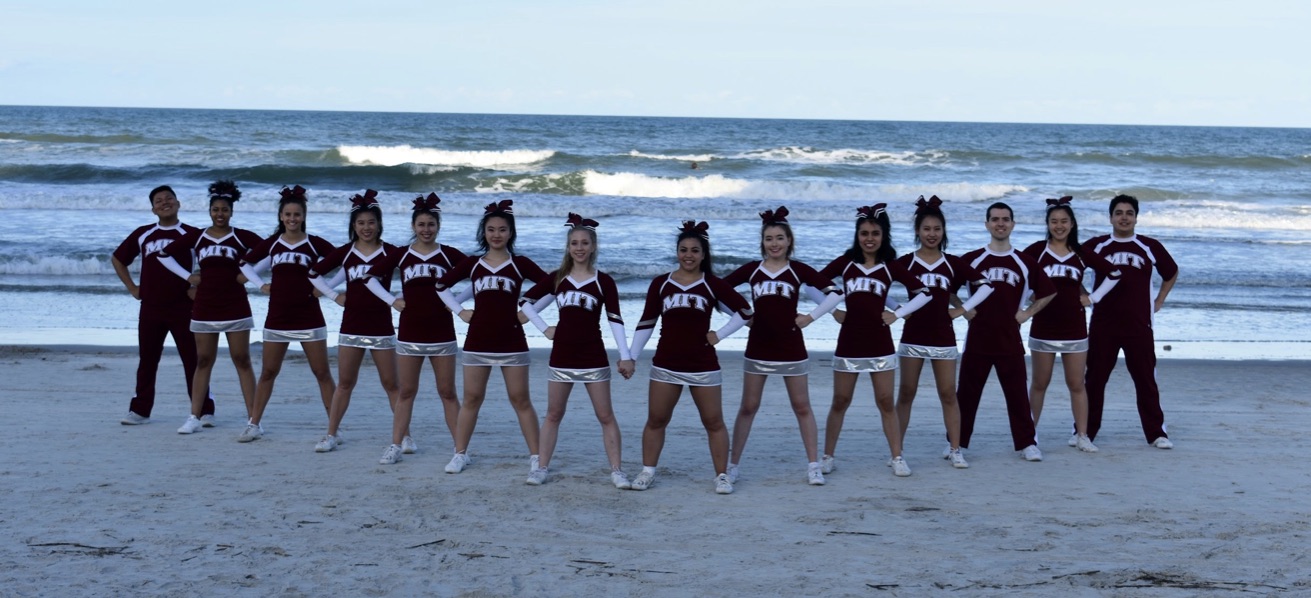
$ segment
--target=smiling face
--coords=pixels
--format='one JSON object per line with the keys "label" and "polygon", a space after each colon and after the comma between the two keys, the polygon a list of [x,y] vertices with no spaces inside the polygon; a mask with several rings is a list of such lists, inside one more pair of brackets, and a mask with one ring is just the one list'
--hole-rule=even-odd
{"label": "smiling face", "polygon": [[434,242],[439,231],[439,226],[436,218],[432,215],[428,213],[419,213],[412,219],[412,230],[417,240],[425,244],[430,244]]}
{"label": "smiling face", "polygon": [[763,228],[761,246],[763,256],[770,259],[787,259],[792,251],[793,239],[788,229],[782,226],[771,225]]}
{"label": "smiling face", "polygon": [[687,238],[678,242],[677,249],[677,255],[679,267],[682,271],[692,273],[701,271],[701,267],[704,257],[702,246],[698,239],[692,238]]}
{"label": "smiling face", "polygon": [[379,233],[379,222],[377,216],[371,212],[367,211],[360,211],[352,220],[352,228],[357,239],[369,243],[377,241]]}
{"label": "smiling face", "polygon": [[1053,209],[1048,212],[1047,219],[1048,232],[1052,240],[1062,243],[1066,243],[1072,228],[1073,223],[1068,213],[1062,209]]}
{"label": "smiling face", "polygon": [[1132,237],[1135,233],[1137,217],[1137,212],[1129,202],[1121,202],[1114,205],[1111,211],[1110,220],[1115,236],[1120,237]]}
{"label": "smiling face", "polygon": [[866,219],[861,221],[857,229],[857,242],[863,254],[867,258],[871,258],[877,255],[878,251],[882,247],[884,237],[882,228],[877,222]]}
{"label": "smiling face", "polygon": [[567,252],[574,263],[578,265],[592,265],[596,247],[593,241],[593,235],[588,231],[584,229],[575,229],[568,234],[567,248]]}
{"label": "smiling face", "polygon": [[993,240],[998,241],[1003,241],[1008,240],[1014,227],[1014,223],[1011,211],[1009,209],[998,207],[994,207],[989,210],[986,226]]}
{"label": "smiling face", "polygon": [[219,228],[228,228],[232,214],[232,203],[226,200],[219,199],[217,200],[212,200],[210,204],[209,213],[213,226]]}
{"label": "smiling face", "polygon": [[167,190],[161,190],[153,195],[151,199],[152,213],[158,217],[162,222],[169,222],[176,219],[180,204],[174,192]]}
{"label": "smiling face", "polygon": [[916,230],[917,237],[922,247],[933,249],[939,249],[944,235],[944,228],[942,220],[933,216],[927,216],[922,219],[919,227]]}
{"label": "smiling face", "polygon": [[511,234],[509,224],[507,220],[498,216],[494,216],[487,219],[484,225],[483,234],[489,249],[496,250],[504,250],[509,242]]}
{"label": "smiling face", "polygon": [[290,202],[284,205],[279,214],[279,220],[286,232],[291,232],[296,233],[303,232],[305,217],[304,207],[298,203]]}

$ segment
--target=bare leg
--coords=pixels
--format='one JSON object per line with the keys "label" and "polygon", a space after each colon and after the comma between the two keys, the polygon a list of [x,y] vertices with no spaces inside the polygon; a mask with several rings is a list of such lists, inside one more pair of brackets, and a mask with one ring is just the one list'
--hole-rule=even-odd
{"label": "bare leg", "polygon": [[[960,411],[956,395],[956,368],[957,362],[953,360],[932,360],[932,366],[939,397],[943,410],[943,418],[951,449],[960,449]],[[901,426],[905,427],[904,421]]]}
{"label": "bare leg", "polygon": [[846,412],[853,400],[854,389],[858,378],[858,373],[834,371],[833,392],[833,400],[826,423],[826,434],[824,454],[833,457],[844,422]]}
{"label": "bare leg", "polygon": [[763,391],[767,376],[753,373],[744,373],[741,405],[736,417],[732,435],[732,449],[729,461],[735,465],[740,462],[754,419],[762,401]]}
{"label": "bare leg", "polygon": [[459,412],[455,446],[455,453],[462,453],[466,452],[477,422],[478,415],[485,396],[492,368],[483,366],[463,366],[464,394],[463,403]]}
{"label": "bare leg", "polygon": [[336,386],[332,376],[328,357],[326,341],[311,341],[300,344],[319,387],[321,398],[326,413],[330,416],[332,401]]}
{"label": "bare leg", "polygon": [[1066,384],[1071,396],[1071,405],[1077,434],[1086,436],[1088,423],[1088,396],[1084,380],[1084,374],[1087,361],[1087,352],[1078,352],[1076,353],[1062,353],[1061,357]]}
{"label": "bare leg", "polygon": [[423,356],[397,355],[396,359],[399,382],[399,394],[393,410],[393,425],[392,444],[400,445],[408,431],[410,426],[415,398],[417,393],[424,361]]}
{"label": "bare leg", "polygon": [[359,371],[365,354],[365,348],[338,346],[338,383],[333,396],[331,409],[329,416],[328,435],[335,436],[349,404],[353,390],[358,380]]}
{"label": "bare leg", "polygon": [[456,393],[455,376],[456,359],[454,355],[429,357],[429,359],[435,374],[437,391],[442,405],[445,423],[454,442],[457,436],[457,430],[460,408],[460,402]]}
{"label": "bare leg", "polygon": [[[1044,405],[1045,395],[1051,381],[1056,355],[1055,353],[1031,351],[1032,377],[1029,394],[1031,411],[1035,427],[1036,428]],[[1079,383],[1082,388],[1082,371],[1079,372]],[[1086,416],[1086,394],[1084,399]]]}
{"label": "bare leg", "polygon": [[799,429],[808,463],[818,462],[817,445],[817,424],[811,406],[808,390],[808,375],[782,377],[788,393],[790,402],[798,423]]}
{"label": "bare leg", "polygon": [[191,411],[192,415],[198,418],[202,416],[202,410],[207,397],[214,364],[216,359],[218,343],[218,333],[194,333],[197,356],[196,367],[192,382]]}
{"label": "bare leg", "polygon": [[273,390],[275,381],[278,376],[290,343],[274,342],[264,342],[262,346],[262,367],[260,376],[257,383],[253,409],[250,413],[250,423],[259,425]]}
{"label": "bare leg", "polygon": [[924,362],[924,358],[904,357],[899,357],[899,368],[901,372],[901,378],[896,406],[900,428],[900,437],[905,437],[911,415],[913,402],[916,397],[920,378]]}
{"label": "bare leg", "polygon": [[254,409],[256,382],[251,360],[249,346],[250,330],[226,332],[231,360],[235,367],[248,416]]}
{"label": "bare leg", "polygon": [[890,371],[872,372],[870,375],[874,391],[876,405],[879,411],[883,430],[889,446],[890,454],[893,458],[901,456],[903,448],[902,428],[893,398],[893,391],[895,372]]}
{"label": "bare leg", "polygon": [[683,386],[654,381],[649,381],[648,417],[643,434],[643,465],[653,467],[657,465],[664,445],[666,429],[683,388]]}
{"label": "bare leg", "polygon": [[689,389],[693,400],[697,407],[703,424],[707,432],[709,448],[716,474],[723,474],[727,472],[729,445],[728,432],[723,419],[722,406],[722,386],[715,386],[694,386]]}
{"label": "bare leg", "polygon": [[609,382],[586,383],[585,388],[589,395],[597,418],[602,428],[604,446],[612,471],[620,471],[622,462],[621,457],[621,449],[622,445],[620,430],[614,415],[611,400],[611,386]]}
{"label": "bare leg", "polygon": [[575,383],[551,381],[548,385],[548,404],[546,416],[541,426],[540,433],[539,447],[537,453],[539,457],[539,466],[544,468],[548,466],[556,444],[560,424],[566,412],[568,398]]}

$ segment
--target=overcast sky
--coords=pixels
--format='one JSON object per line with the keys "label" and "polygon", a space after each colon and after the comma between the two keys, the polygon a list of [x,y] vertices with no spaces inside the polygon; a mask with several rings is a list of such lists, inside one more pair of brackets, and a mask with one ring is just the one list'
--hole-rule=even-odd
{"label": "overcast sky", "polygon": [[230,1],[219,2],[0,0],[0,104],[793,118],[1270,126],[1311,127],[1310,3],[1292,0],[1162,2],[1153,0],[1080,2],[1000,1],[574,1]]}

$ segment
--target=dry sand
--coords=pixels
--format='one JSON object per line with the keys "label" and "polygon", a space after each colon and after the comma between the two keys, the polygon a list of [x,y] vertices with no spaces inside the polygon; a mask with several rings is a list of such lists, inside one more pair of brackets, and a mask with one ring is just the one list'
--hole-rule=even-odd
{"label": "dry sand", "polygon": [[[414,421],[420,452],[391,467],[376,463],[389,440],[391,416],[368,362],[345,424],[348,444],[332,454],[312,452],[326,421],[304,360],[289,358],[265,419],[266,437],[250,445],[235,442],[244,412],[231,366],[220,357],[214,381],[221,427],[184,437],[174,432],[186,416],[179,361],[167,354],[159,376],[161,397],[149,426],[119,426],[133,385],[135,353],[91,347],[0,347],[0,396],[6,430],[0,443],[0,595],[438,595],[467,596],[668,595],[1067,595],[1182,596],[1238,593],[1311,595],[1311,462],[1308,442],[1311,372],[1307,362],[1162,361],[1159,370],[1174,451],[1152,449],[1141,436],[1128,376],[1121,366],[1113,376],[1099,454],[1087,455],[1065,446],[1069,414],[1058,367],[1040,429],[1046,461],[1026,464],[1011,451],[1002,399],[994,382],[986,390],[967,471],[954,470],[941,460],[941,412],[926,374],[904,451],[915,475],[896,479],[884,464],[887,452],[868,382],[862,381],[839,447],[839,468],[822,488],[805,485],[804,452],[780,382],[770,381],[733,496],[715,495],[705,436],[689,398],[676,411],[655,487],[645,492],[618,491],[609,485],[599,428],[581,388],[573,395],[547,485],[526,486],[527,452],[496,376],[470,450],[475,463],[460,476],[442,473],[452,448],[427,371]],[[638,473],[646,388],[644,363],[632,381],[615,380],[616,410],[624,435],[624,469]],[[818,355],[810,389],[821,428],[832,390],[826,355]],[[741,355],[724,353],[726,410],[730,422],[739,400]],[[533,367],[534,403],[545,412],[545,366]]]}

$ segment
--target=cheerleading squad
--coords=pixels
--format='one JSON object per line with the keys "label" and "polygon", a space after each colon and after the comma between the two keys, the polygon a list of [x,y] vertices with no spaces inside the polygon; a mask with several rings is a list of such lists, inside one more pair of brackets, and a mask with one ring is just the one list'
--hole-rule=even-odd
{"label": "cheerleading squad", "polygon": [[[134,230],[110,260],[129,292],[141,302],[136,395],[122,424],[149,423],[163,341],[171,333],[184,365],[192,413],[177,432],[187,435],[214,424],[214,402],[208,392],[220,335],[225,334],[249,418],[237,442],[257,441],[264,433],[261,421],[290,343],[300,343],[318,386],[329,425],[314,450],[330,453],[344,442],[340,428],[368,351],[394,415],[392,438],[379,462],[392,465],[418,449],[409,428],[424,362],[432,368],[455,453],[444,471],[458,474],[471,464],[468,450],[493,369],[498,366],[530,456],[528,485],[545,484],[568,398],[577,383],[585,388],[601,427],[614,486],[641,491],[653,486],[669,420],[686,386],[706,431],[717,493],[731,493],[768,377],[782,377],[807,456],[807,483],[820,486],[835,469],[837,442],[860,375],[869,373],[896,477],[912,474],[901,452],[921,374],[929,362],[941,403],[947,443],[942,458],[963,469],[984,384],[994,367],[1005,398],[1014,448],[1027,461],[1041,461],[1035,430],[1058,354],[1061,358],[1075,422],[1068,445],[1093,454],[1108,381],[1121,349],[1135,387],[1144,437],[1155,448],[1171,449],[1156,384],[1152,320],[1176,281],[1178,267],[1160,242],[1135,233],[1138,201],[1122,194],[1109,202],[1113,233],[1079,243],[1077,221],[1068,197],[1047,200],[1047,238],[1019,251],[1010,244],[1014,211],[1002,202],[986,209],[989,245],[958,256],[947,253],[947,224],[938,197],[917,200],[914,223],[916,251],[897,256],[885,203],[857,209],[852,246],[819,270],[792,258],[794,244],[786,206],[761,213],[761,257],[720,278],[713,273],[709,226],[686,220],[676,234],[676,269],[652,279],[631,344],[627,342],[616,283],[597,266],[597,222],[571,213],[560,267],[549,273],[513,250],[516,236],[512,200],[488,204],[477,231],[477,254],[469,255],[436,241],[441,227],[440,199],[433,193],[413,200],[411,245],[400,247],[383,242],[382,212],[373,189],[351,199],[348,244],[337,247],[305,231],[307,199],[301,186],[282,189],[276,231],[266,239],[229,223],[241,192],[230,180],[209,187],[210,226],[202,230],[178,222],[179,199],[167,185],[150,191],[151,208],[159,222]],[[642,471],[630,481],[621,468],[621,436],[611,403],[611,370],[629,380],[658,323],[661,333],[649,367],[648,416],[642,435]],[[833,360],[833,393],[822,450],[808,392],[809,360],[801,330],[829,313],[841,325]],[[722,407],[722,375],[714,345],[748,325],[741,401],[730,438]],[[529,395],[529,356],[522,323],[531,323],[552,341],[547,411],[540,423]],[[248,350],[253,321],[244,284],[251,283],[269,296],[261,372],[256,379]],[[329,366],[326,327],[318,296],[330,298],[343,309],[335,382]],[[455,394],[456,341],[453,314],[469,325],[460,356],[463,396]],[[602,311],[618,348],[617,366],[612,368],[601,337]],[[951,322],[959,316],[970,320],[963,352],[958,351]],[[1020,325],[1029,320],[1033,376],[1028,377]],[[709,328],[714,309],[730,316],[719,330]],[[905,318],[900,342],[894,345],[889,325]],[[808,313],[797,313],[802,294],[817,305]],[[558,322],[551,326],[540,315],[555,304]],[[139,285],[126,267],[142,258]],[[399,272],[402,296],[391,295],[391,280]],[[905,287],[904,304],[893,297],[893,284]],[[1165,281],[1152,298],[1153,270]],[[464,280],[471,282],[459,296],[451,288]],[[1092,290],[1083,282],[1088,269],[1094,272]],[[894,400],[894,371],[903,372]],[[1090,327],[1084,313],[1094,305]],[[737,291],[748,287],[750,303]]]}

